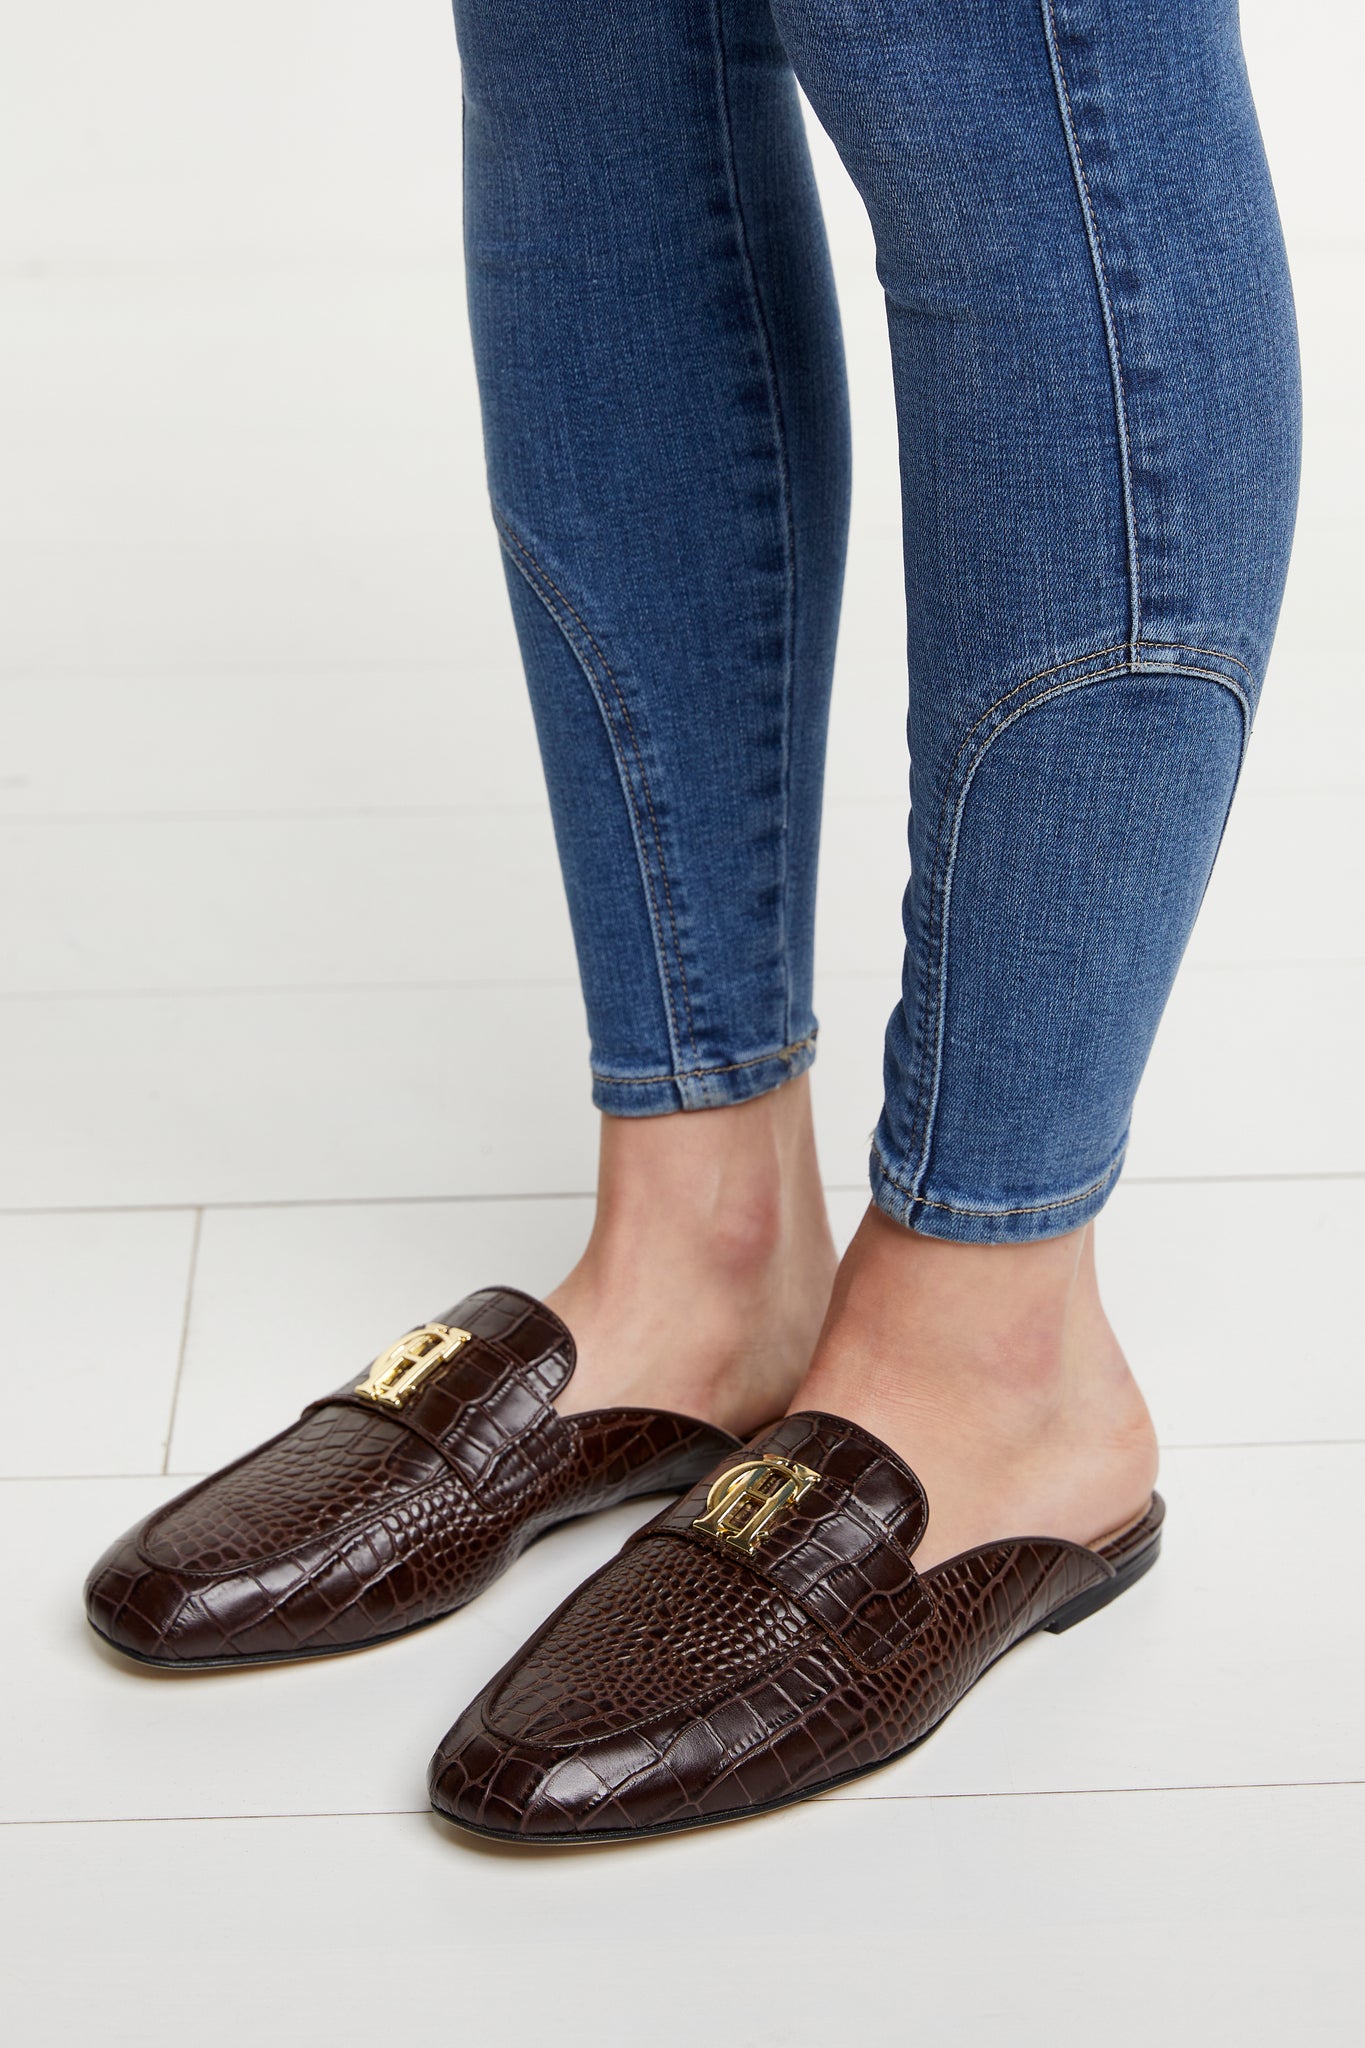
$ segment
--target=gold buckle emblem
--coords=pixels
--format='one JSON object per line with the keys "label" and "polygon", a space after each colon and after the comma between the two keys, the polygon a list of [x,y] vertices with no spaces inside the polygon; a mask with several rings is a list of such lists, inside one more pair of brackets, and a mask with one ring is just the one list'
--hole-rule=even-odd
{"label": "gold buckle emblem", "polygon": [[821,1475],[801,1464],[769,1453],[727,1469],[713,1483],[707,1495],[705,1511],[691,1526],[714,1536],[742,1554],[751,1555],[778,1516],[792,1509]]}
{"label": "gold buckle emblem", "polygon": [[375,1359],[366,1377],[354,1390],[357,1395],[388,1407],[397,1408],[435,1371],[452,1357],[470,1340],[471,1333],[463,1329],[431,1323],[402,1338]]}

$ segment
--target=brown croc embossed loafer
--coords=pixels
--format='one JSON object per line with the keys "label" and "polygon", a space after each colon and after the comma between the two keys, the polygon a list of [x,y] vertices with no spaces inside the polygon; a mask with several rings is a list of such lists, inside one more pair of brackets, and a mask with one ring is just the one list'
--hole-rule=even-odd
{"label": "brown croc embossed loafer", "polygon": [[564,1603],[449,1731],[431,1764],[430,1789],[435,1810],[477,1834],[536,1844],[571,1844],[656,1835],[747,1817],[811,1796],[881,1767],[926,1739],[990,1665],[1033,1631],[1064,1631],[1129,1588],[1157,1559],[1164,1508],[1156,1494],[1139,1520],[1093,1547],[1036,1537],[994,1542],[917,1573],[912,1557],[928,1522],[928,1502],[913,1472],[873,1435],[835,1417],[810,1412],[785,1418],[637,1532],[618,1555]]}
{"label": "brown croc embossed loafer", "polygon": [[365,1376],[312,1403],[291,1427],[154,1512],[110,1548],[86,1581],[88,1619],[105,1641],[140,1661],[176,1668],[243,1666],[360,1649],[433,1621],[466,1604],[504,1570],[533,1539],[558,1523],[640,1496],[680,1491],[741,1445],[727,1432],[686,1417],[654,1410],[618,1408],[562,1415],[552,1405],[574,1371],[573,1338],[555,1313],[519,1290],[499,1288],[472,1293],[437,1321],[411,1332],[378,1358]]}

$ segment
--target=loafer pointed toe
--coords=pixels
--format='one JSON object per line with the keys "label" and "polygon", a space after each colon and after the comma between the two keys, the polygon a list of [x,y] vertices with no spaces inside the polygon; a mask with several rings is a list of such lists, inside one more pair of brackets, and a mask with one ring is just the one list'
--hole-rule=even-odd
{"label": "loafer pointed toe", "polygon": [[141,1662],[182,1669],[261,1664],[364,1648],[437,1620],[473,1599],[538,1535],[560,1522],[645,1494],[678,1492],[738,1440],[695,1419],[645,1408],[560,1414],[554,1404],[574,1370],[573,1340],[558,1316],[518,1289],[483,1289],[393,1345],[365,1374],[315,1401],[281,1434],[182,1493],[117,1540],[97,1563],[86,1584],[87,1618],[107,1643]]}
{"label": "loafer pointed toe", "polygon": [[96,1632],[110,1645],[143,1662],[172,1662],[170,1648],[189,1598],[184,1586],[146,1561],[139,1551],[133,1531],[114,1541],[90,1572],[84,1590],[87,1615]]}
{"label": "loafer pointed toe", "polygon": [[1095,1546],[1029,1537],[979,1547],[920,1574],[913,1558],[929,1517],[917,1477],[885,1444],[837,1416],[792,1415],[716,1468],[639,1532],[554,1614],[446,1734],[431,1764],[431,1805],[462,1828],[506,1840],[566,1844],[654,1835],[741,1818],[811,1796],[881,1767],[927,1738],[990,1665],[1035,1630],[1061,1631],[1121,1594],[1157,1560],[1164,1509],[1157,1495],[1139,1520]]}

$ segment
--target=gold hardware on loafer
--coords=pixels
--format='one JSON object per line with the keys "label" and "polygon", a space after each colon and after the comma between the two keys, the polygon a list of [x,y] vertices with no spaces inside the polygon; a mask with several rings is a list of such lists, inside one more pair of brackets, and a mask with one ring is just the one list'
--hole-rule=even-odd
{"label": "gold hardware on loafer", "polygon": [[387,1407],[398,1408],[433,1373],[470,1341],[471,1333],[464,1329],[431,1323],[402,1338],[375,1359],[366,1377],[354,1390],[357,1395]]}
{"label": "gold hardware on loafer", "polygon": [[752,1554],[777,1517],[792,1509],[821,1475],[807,1466],[769,1453],[728,1468],[714,1481],[708,1492],[705,1511],[691,1526],[713,1536],[744,1555]]}

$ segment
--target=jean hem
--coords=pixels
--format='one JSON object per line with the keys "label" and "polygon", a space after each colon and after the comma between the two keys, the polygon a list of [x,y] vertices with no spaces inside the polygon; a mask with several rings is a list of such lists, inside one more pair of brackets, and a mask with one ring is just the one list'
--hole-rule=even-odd
{"label": "jean hem", "polygon": [[810,1068],[815,1057],[817,1033],[813,1032],[790,1045],[742,1059],[676,1073],[639,1076],[608,1075],[593,1069],[592,1099],[597,1108],[615,1116],[644,1117],[737,1104],[771,1091]]}
{"label": "jean hem", "polygon": [[1105,1170],[1084,1189],[1023,1204],[990,1206],[953,1199],[944,1192],[914,1193],[894,1175],[874,1144],[870,1158],[870,1178],[874,1203],[895,1222],[920,1234],[955,1242],[983,1244],[1023,1243],[1063,1235],[1082,1227],[1098,1213],[1110,1196],[1123,1166],[1125,1146]]}

